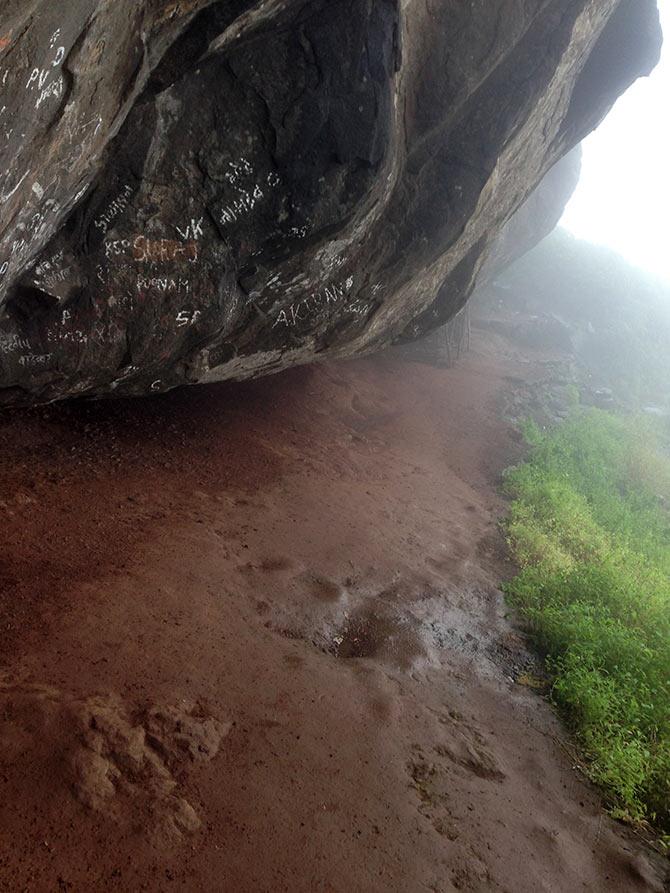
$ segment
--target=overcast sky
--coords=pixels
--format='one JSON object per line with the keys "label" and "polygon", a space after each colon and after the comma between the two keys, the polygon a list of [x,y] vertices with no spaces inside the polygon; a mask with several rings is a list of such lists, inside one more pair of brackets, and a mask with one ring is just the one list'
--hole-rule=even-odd
{"label": "overcast sky", "polygon": [[619,101],[599,129],[585,140],[582,177],[576,193],[567,208],[561,223],[579,237],[608,245],[634,263],[670,280],[670,0],[658,0],[666,40],[661,62],[650,78],[640,79]]}

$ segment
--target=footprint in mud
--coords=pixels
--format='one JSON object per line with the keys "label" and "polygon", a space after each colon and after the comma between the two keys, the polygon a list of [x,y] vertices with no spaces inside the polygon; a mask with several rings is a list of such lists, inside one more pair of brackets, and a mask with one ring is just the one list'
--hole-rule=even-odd
{"label": "footprint in mud", "polygon": [[440,784],[439,769],[435,764],[427,761],[418,747],[415,758],[408,762],[407,769],[410,779],[410,787],[418,797],[420,802],[417,808],[421,816],[431,823],[436,832],[451,841],[457,840],[460,834],[458,824],[449,807],[448,791],[443,791]]}
{"label": "footprint in mud", "polygon": [[334,640],[336,644],[335,653],[337,657],[345,659],[375,659],[407,671],[428,656],[425,646],[419,631],[419,624],[408,617],[399,616],[372,608],[350,618],[345,626]]}
{"label": "footprint in mud", "polygon": [[292,570],[296,565],[293,560],[285,556],[275,556],[262,559],[258,566],[259,570],[270,573],[288,571]]}
{"label": "footprint in mud", "polygon": [[454,827],[449,805],[454,785],[454,772],[462,775],[463,771],[480,779],[500,784],[506,779],[506,775],[484,738],[478,731],[462,724],[455,713],[439,717],[444,729],[440,734],[441,741],[432,747],[432,758],[427,757],[420,745],[414,745],[414,756],[407,764],[407,770],[411,780],[410,785],[419,797],[418,812],[431,822],[437,831],[453,840],[452,832]]}
{"label": "footprint in mud", "polygon": [[467,545],[456,542],[452,544],[440,555],[436,557],[428,556],[425,560],[428,567],[441,576],[452,578],[462,576],[467,569],[470,562],[471,554],[471,549]]}
{"label": "footprint in mud", "polygon": [[361,399],[358,395],[353,395],[351,402],[351,406],[352,410],[362,417],[367,418],[374,416],[380,412],[380,407],[374,405]]}
{"label": "footprint in mud", "polygon": [[505,773],[500,768],[494,756],[484,746],[469,741],[461,736],[446,744],[436,745],[435,750],[436,754],[445,757],[466,769],[479,778],[501,782],[506,778]]}
{"label": "footprint in mud", "polygon": [[344,596],[344,588],[332,581],[322,577],[314,576],[308,576],[304,578],[308,588],[312,595],[321,602],[337,602]]}
{"label": "footprint in mud", "polygon": [[263,501],[258,499],[251,499],[243,497],[229,497],[225,500],[235,507],[246,508],[250,508],[262,511],[268,508],[267,504]]}
{"label": "footprint in mud", "polygon": [[495,756],[488,747],[486,739],[479,731],[465,724],[457,711],[453,711],[439,716],[440,723],[444,730],[440,735],[442,740],[434,748],[434,752],[439,756],[448,758],[451,762],[460,766],[480,778],[503,783],[506,777]]}
{"label": "footprint in mud", "polygon": [[[506,778],[494,756],[485,748],[479,735],[471,730],[466,731],[453,727],[451,723],[449,740],[435,746],[432,751],[438,758],[434,760],[428,759],[419,745],[414,745],[415,754],[407,764],[407,771],[410,778],[410,786],[419,798],[418,811],[440,835],[452,841],[460,837],[459,821],[450,806],[454,786],[453,771],[441,758],[445,758],[479,778],[500,783]],[[468,738],[471,732],[474,739]]]}
{"label": "footprint in mud", "polygon": [[262,559],[258,562],[247,562],[237,567],[241,572],[247,574],[256,572],[260,572],[270,574],[279,574],[292,572],[296,569],[296,564],[290,557],[278,555],[280,556],[270,556]]}
{"label": "footprint in mud", "polygon": [[434,572],[442,578],[448,581],[462,580],[465,567],[465,562],[454,558],[444,557],[437,559],[429,557],[425,559],[427,566]]}
{"label": "footprint in mud", "polygon": [[384,423],[390,420],[394,415],[381,401],[377,404],[367,401],[362,400],[358,395],[354,395],[350,403],[351,409],[354,415],[349,421],[350,426],[356,431],[360,433]]}

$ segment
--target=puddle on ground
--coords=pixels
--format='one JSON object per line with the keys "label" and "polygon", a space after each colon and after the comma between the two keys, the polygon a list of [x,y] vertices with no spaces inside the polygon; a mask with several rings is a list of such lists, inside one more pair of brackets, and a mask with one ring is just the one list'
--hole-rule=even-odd
{"label": "puddle on ground", "polygon": [[372,658],[395,666],[405,671],[409,670],[419,662],[428,658],[428,653],[421,635],[420,624],[408,615],[392,615],[373,608],[358,614],[350,619],[335,640],[334,654],[339,658],[347,659],[356,658]]}

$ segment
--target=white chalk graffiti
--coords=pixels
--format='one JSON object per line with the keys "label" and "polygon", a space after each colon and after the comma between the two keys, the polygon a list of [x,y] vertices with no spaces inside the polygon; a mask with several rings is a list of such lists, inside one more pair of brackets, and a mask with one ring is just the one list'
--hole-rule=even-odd
{"label": "white chalk graffiti", "polygon": [[251,177],[255,171],[246,158],[242,158],[235,162],[228,162],[228,171],[224,174],[225,178],[231,186],[236,187],[239,182],[246,177]]}
{"label": "white chalk graffiti", "polygon": [[251,212],[255,207],[265,196],[263,191],[257,183],[251,193],[245,190],[241,190],[238,197],[222,209],[220,219],[220,223],[224,226],[235,221]]}
{"label": "white chalk graffiti", "polygon": [[32,354],[22,355],[19,359],[20,366],[33,368],[47,365],[52,357],[52,353],[38,355]]}
{"label": "white chalk graffiti", "polygon": [[64,79],[59,71],[55,80],[49,81],[49,79],[56,69],[61,68],[66,56],[66,51],[64,45],[59,45],[60,29],[58,29],[52,34],[49,45],[50,56],[42,67],[38,66],[32,69],[26,84],[26,89],[31,92],[37,89],[38,93],[35,108],[39,109],[43,102],[50,97],[60,97],[64,90]]}
{"label": "white chalk graffiti", "polygon": [[72,326],[77,324],[76,316],[70,309],[63,309],[61,316],[60,323],[46,328],[46,340],[51,344],[85,345],[94,344],[103,344],[120,336],[118,330],[114,322],[108,325],[99,320],[94,322],[85,332]]}
{"label": "white chalk graffiti", "polygon": [[119,308],[133,310],[134,308],[134,302],[133,297],[125,294],[120,295],[110,294],[107,299],[107,303],[110,308]]}
{"label": "white chalk graffiti", "polygon": [[22,350],[31,350],[31,345],[28,339],[20,337],[18,334],[12,334],[0,333],[0,352],[6,354],[16,352]]}
{"label": "white chalk graffiti", "polygon": [[309,226],[305,224],[299,227],[291,227],[289,230],[288,235],[293,238],[304,239],[307,235],[309,231]]}
{"label": "white chalk graffiti", "polygon": [[68,281],[71,272],[69,267],[63,269],[54,271],[53,273],[46,275],[43,279],[44,285],[48,288],[55,288],[57,285]]}
{"label": "white chalk graffiti", "polygon": [[27,240],[23,238],[12,241],[10,253],[10,260],[4,261],[0,267],[0,276],[4,276],[9,268],[11,261],[15,255],[21,255],[29,246],[32,236]]}
{"label": "white chalk graffiti", "polygon": [[35,108],[39,109],[43,102],[52,97],[60,98],[62,96],[64,89],[64,82],[62,78],[56,80],[49,83],[47,87],[42,90],[36,102]]}
{"label": "white chalk graffiti", "polygon": [[35,268],[35,273],[37,277],[42,277],[56,272],[60,267],[64,259],[64,249],[62,249],[38,264]]}
{"label": "white chalk graffiti", "polygon": [[187,310],[181,310],[177,315],[176,320],[177,327],[191,326],[195,324],[203,313],[198,310],[191,311]]}
{"label": "white chalk graffiti", "polygon": [[366,315],[370,309],[370,305],[365,301],[361,299],[358,299],[346,305],[345,310],[359,316]]}
{"label": "white chalk graffiti", "polygon": [[244,158],[237,162],[229,162],[229,169],[225,176],[226,180],[237,192],[237,196],[225,204],[220,213],[219,220],[220,225],[225,227],[250,214],[258,204],[266,198],[269,191],[276,189],[281,184],[281,179],[277,173],[273,171],[269,172],[265,177],[257,178],[253,166]]}
{"label": "white chalk graffiti", "polygon": [[29,241],[22,238],[12,241],[11,255],[20,254],[29,246]]}
{"label": "white chalk graffiti", "polygon": [[106,233],[112,221],[124,212],[128,208],[133,191],[132,187],[126,185],[110,204],[106,207],[104,212],[94,221],[94,226]]}
{"label": "white chalk graffiti", "polygon": [[51,342],[56,341],[61,341],[79,344],[87,344],[89,339],[87,334],[80,330],[69,331],[54,333],[47,331],[47,340]]}
{"label": "white chalk graffiti", "polygon": [[182,230],[179,226],[175,226],[176,231],[184,241],[193,240],[198,240],[200,236],[204,236],[203,229],[203,217],[200,217],[197,221],[191,217],[190,223],[186,225],[186,230]]}
{"label": "white chalk graffiti", "polygon": [[[43,204],[42,210],[34,212],[27,223],[20,223],[16,225],[16,230],[25,234],[20,238],[13,240],[10,252],[10,258],[0,265],[0,277],[5,275],[15,257],[21,257],[29,248],[33,240],[43,235],[48,215],[59,213],[60,205],[52,199],[47,199]],[[21,177],[12,190],[7,193],[0,192],[0,203],[4,202],[17,192],[19,188],[29,175],[29,171]],[[43,195],[46,190],[36,181],[31,188],[32,195],[36,200],[41,189]]]}
{"label": "white chalk graffiti", "polygon": [[154,289],[166,293],[172,292],[177,293],[189,293],[191,288],[189,280],[183,277],[152,277],[138,276],[136,284],[138,292]]}
{"label": "white chalk graffiti", "polygon": [[128,239],[121,239],[119,240],[105,240],[103,243],[105,251],[105,257],[108,258],[114,256],[119,256],[125,254],[127,250],[132,246]]}
{"label": "white chalk graffiti", "polygon": [[[321,291],[316,292],[301,300],[292,304],[286,309],[282,309],[277,316],[272,328],[278,325],[283,325],[288,328],[296,325],[307,320],[318,312],[321,308],[344,304],[354,286],[354,276],[349,276],[346,280],[329,285]],[[344,309],[353,308],[353,304]]]}

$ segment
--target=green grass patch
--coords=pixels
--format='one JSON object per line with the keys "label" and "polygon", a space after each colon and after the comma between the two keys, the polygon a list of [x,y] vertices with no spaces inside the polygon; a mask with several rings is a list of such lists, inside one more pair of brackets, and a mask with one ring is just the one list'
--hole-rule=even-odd
{"label": "green grass patch", "polygon": [[513,499],[507,529],[509,545],[521,571],[505,588],[547,661],[552,680],[552,696],[581,743],[591,778],[603,788],[616,815],[634,821],[649,821],[666,833],[670,832],[670,457],[667,434],[656,421],[618,416],[598,410],[576,410],[565,423],[544,433],[530,422],[524,431],[531,448],[527,462],[506,472],[505,489]]}

